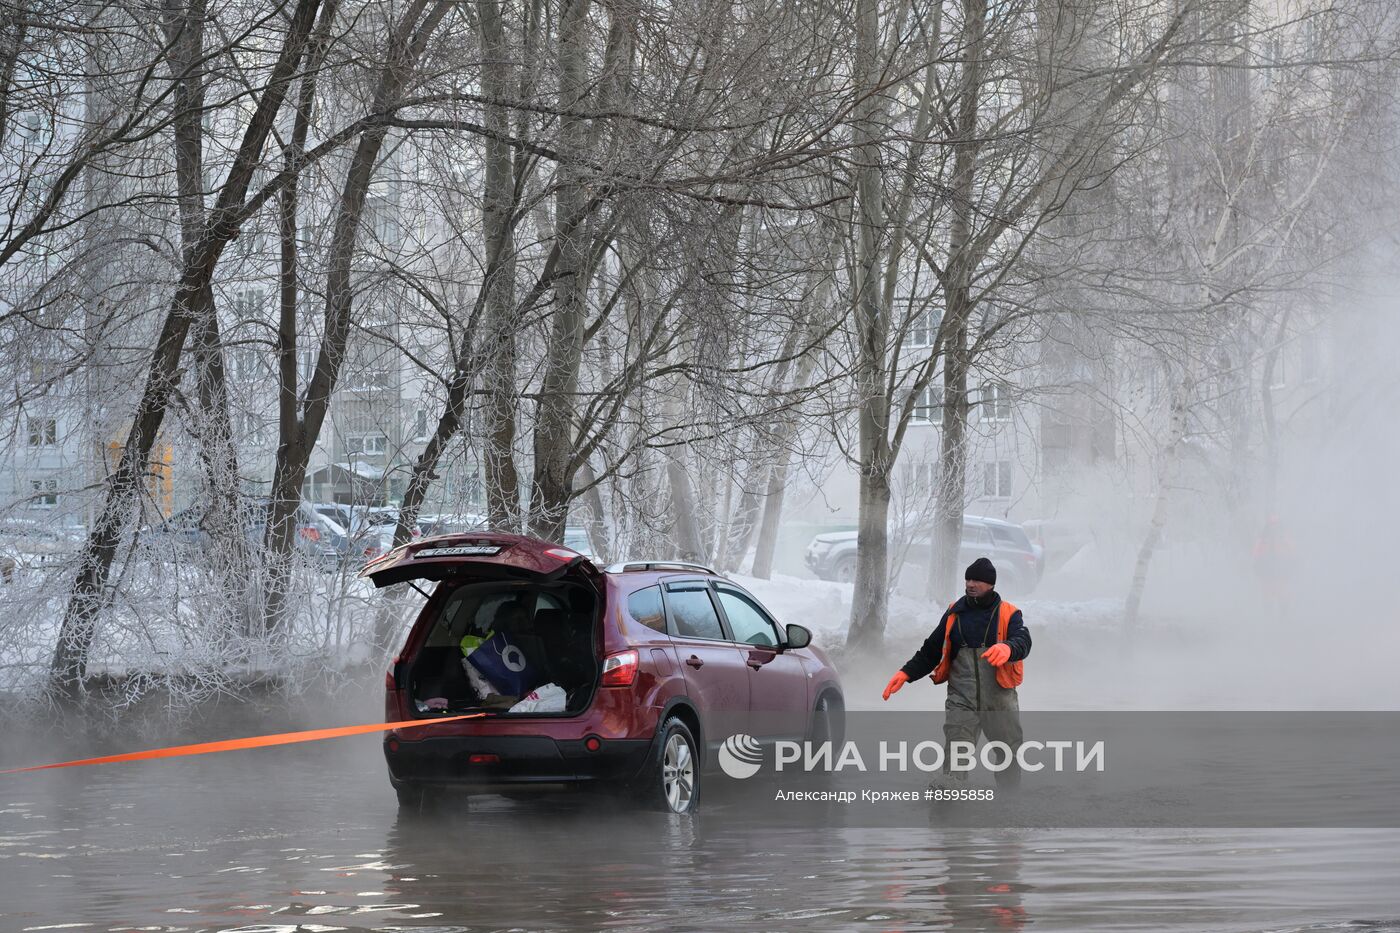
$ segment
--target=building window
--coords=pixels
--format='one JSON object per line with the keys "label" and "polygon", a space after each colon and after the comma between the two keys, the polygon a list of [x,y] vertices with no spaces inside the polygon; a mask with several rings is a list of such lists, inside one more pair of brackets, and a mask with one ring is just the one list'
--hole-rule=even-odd
{"label": "building window", "polygon": [[302,386],[306,387],[310,385],[318,361],[318,351],[314,349],[304,348],[297,349],[298,377]]}
{"label": "building window", "polygon": [[413,427],[413,438],[418,441],[424,441],[428,439],[429,430],[428,427],[428,411],[424,408],[418,408],[415,412]]}
{"label": "building window", "polygon": [[32,479],[30,483],[31,491],[30,507],[49,509],[57,507],[58,503],[58,479]]}
{"label": "building window", "polygon": [[267,441],[269,432],[267,423],[257,414],[245,411],[242,415],[241,422],[242,432],[246,442],[255,445],[264,445]]}
{"label": "building window", "polygon": [[259,381],[271,375],[266,360],[256,347],[243,346],[231,349],[229,353],[229,360],[231,375],[234,381],[248,383]]}
{"label": "building window", "polygon": [[260,317],[265,305],[265,295],[263,290],[254,288],[244,288],[235,292],[234,299],[234,308],[237,321],[244,322],[254,320]]}
{"label": "building window", "polygon": [[382,455],[387,451],[388,439],[384,434],[370,434],[368,435],[351,435],[346,437],[346,446],[347,454],[353,456],[358,454],[373,455]]}
{"label": "building window", "polygon": [[28,438],[30,447],[46,447],[57,446],[57,424],[55,418],[46,417],[28,418]]}
{"label": "building window", "polygon": [[987,462],[983,464],[983,497],[988,498],[1007,498],[1011,496],[1011,461],[1001,461]]}
{"label": "building window", "polygon": [[920,499],[929,499],[933,497],[935,492],[937,479],[937,463],[930,461],[914,461],[903,464],[903,484],[907,495]]}
{"label": "building window", "polygon": [[401,239],[396,207],[390,198],[380,195],[370,195],[367,199],[364,211],[374,238],[382,245],[395,245]]}
{"label": "building window", "polygon": [[914,314],[910,329],[909,347],[927,347],[933,344],[938,332],[940,317],[934,308],[914,309]]}
{"label": "building window", "polygon": [[59,360],[41,354],[29,355],[29,368],[30,384],[38,386],[43,385],[45,386],[55,382],[63,375],[63,368]]}
{"label": "building window", "polygon": [[979,407],[981,421],[986,422],[1010,421],[1012,416],[1011,401],[1009,392],[1006,386],[988,383],[982,389]]}
{"label": "building window", "polygon": [[912,414],[912,421],[919,423],[935,423],[941,421],[942,416],[943,398],[942,388],[929,384],[923,391],[917,395]]}
{"label": "building window", "polygon": [[352,391],[369,391],[393,389],[393,374],[391,370],[377,361],[375,363],[350,369],[345,376],[345,387]]}

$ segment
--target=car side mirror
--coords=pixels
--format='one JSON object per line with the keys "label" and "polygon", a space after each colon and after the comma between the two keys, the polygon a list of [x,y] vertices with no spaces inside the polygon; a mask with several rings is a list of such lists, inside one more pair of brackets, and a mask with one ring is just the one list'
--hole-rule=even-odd
{"label": "car side mirror", "polygon": [[812,632],[803,626],[790,623],[785,626],[786,641],[785,648],[798,649],[806,647],[812,642]]}

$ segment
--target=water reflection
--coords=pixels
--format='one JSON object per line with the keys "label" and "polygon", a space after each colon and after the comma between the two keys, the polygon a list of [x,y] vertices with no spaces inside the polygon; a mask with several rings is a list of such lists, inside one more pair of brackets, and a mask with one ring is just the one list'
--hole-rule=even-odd
{"label": "water reflection", "polygon": [[688,819],[637,811],[632,801],[583,794],[459,797],[423,814],[399,814],[373,747],[353,753],[327,749],[60,775],[0,786],[0,931],[85,923],[72,929],[286,933],[326,930],[438,933],[492,930],[819,929],[890,931],[959,930],[1303,930],[1322,923],[1332,929],[1399,930],[1400,833],[1392,831],[1051,831],[948,828],[934,809],[911,805],[907,825],[893,829],[854,825],[839,807],[804,811],[803,819],[762,819],[711,787],[702,813]]}

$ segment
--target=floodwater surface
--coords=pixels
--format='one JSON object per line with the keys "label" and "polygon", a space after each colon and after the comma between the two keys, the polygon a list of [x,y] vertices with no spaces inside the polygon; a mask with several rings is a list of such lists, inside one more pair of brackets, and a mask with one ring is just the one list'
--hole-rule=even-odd
{"label": "floodwater surface", "polygon": [[387,780],[376,737],[357,738],[202,757],[0,776],[0,930],[8,931],[384,931],[744,929],[925,930],[1400,930],[1400,830],[941,830],[913,808],[907,830],[822,825],[762,826],[715,792],[694,818],[670,817],[581,793],[451,799],[429,814],[401,814]]}

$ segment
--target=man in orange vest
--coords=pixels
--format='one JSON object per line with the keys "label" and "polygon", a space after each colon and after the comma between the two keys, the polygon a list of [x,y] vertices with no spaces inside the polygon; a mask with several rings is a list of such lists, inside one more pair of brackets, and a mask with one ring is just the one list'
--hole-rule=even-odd
{"label": "man in orange vest", "polygon": [[[886,700],[908,682],[931,675],[934,683],[948,682],[944,729],[946,741],[976,742],[980,731],[991,741],[1003,741],[1015,752],[1023,740],[1016,687],[1022,682],[1023,661],[1031,649],[1031,638],[1019,610],[995,592],[996,568],[985,556],[974,561],[965,571],[965,595],[947,608],[931,635],[889,682],[882,696]],[[999,785],[1014,786],[1020,782],[1020,771],[1013,758],[1009,767],[995,773]],[[945,756],[944,774],[966,779],[966,772],[951,772],[949,756]]]}

